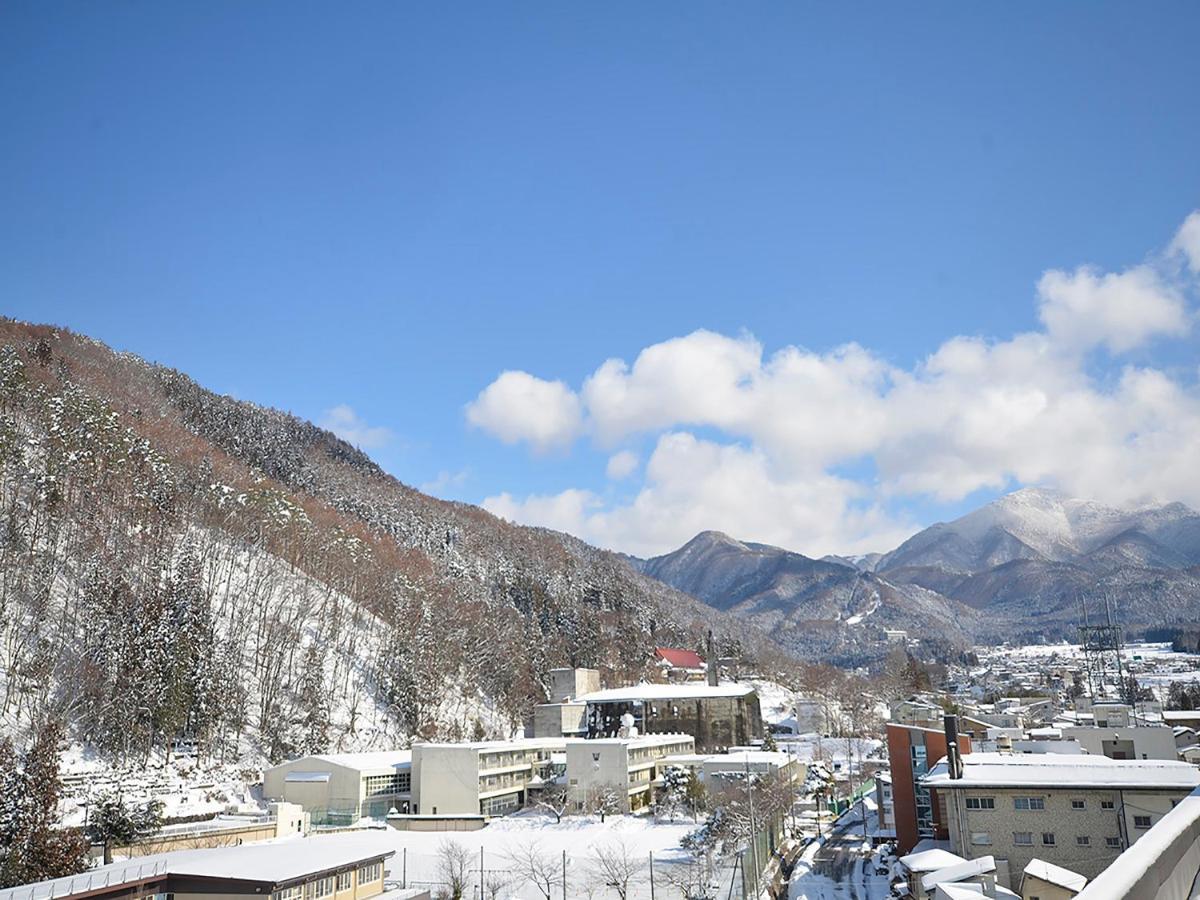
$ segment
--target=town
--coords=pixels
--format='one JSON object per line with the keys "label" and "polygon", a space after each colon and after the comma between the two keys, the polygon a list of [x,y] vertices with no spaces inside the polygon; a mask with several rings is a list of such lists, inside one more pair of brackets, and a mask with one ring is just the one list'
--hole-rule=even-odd
{"label": "town", "polygon": [[[127,832],[93,848],[97,865],[77,875],[7,889],[0,900],[263,893],[284,898],[451,897],[642,897],[910,898],[933,900],[1151,897],[1164,890],[1191,890],[1200,868],[1200,656],[1153,643],[1107,644],[1120,631],[1105,629],[1092,644],[981,648],[950,666],[926,666],[907,654],[905,634],[887,635],[914,683],[878,677],[864,705],[812,686],[788,688],[691,649],[657,647],[640,684],[605,686],[597,669],[551,669],[549,698],[534,709],[522,735],[506,740],[415,742],[403,749],[305,755],[264,769],[254,789],[258,808],[232,807],[210,817]],[[85,789],[77,779],[65,799]]]}

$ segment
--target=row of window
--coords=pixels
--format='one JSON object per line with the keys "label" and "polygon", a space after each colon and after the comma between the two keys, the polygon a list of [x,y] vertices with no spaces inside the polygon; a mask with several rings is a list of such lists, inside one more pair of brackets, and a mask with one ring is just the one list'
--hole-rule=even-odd
{"label": "row of window", "polygon": [[[1045,810],[1045,799],[1042,797],[1013,797],[1014,810]],[[995,809],[995,797],[967,797],[965,801],[966,808],[970,810],[990,810]],[[1071,799],[1071,809],[1075,811],[1085,810],[1087,805],[1085,799]],[[1100,803],[1101,809],[1110,810],[1116,808],[1113,800],[1102,800]]]}
{"label": "row of window", "polygon": [[[1034,842],[1034,833],[1027,831],[1012,832],[1012,843],[1016,846],[1032,846]],[[992,845],[991,833],[984,832],[971,833],[971,844],[976,845]],[[1042,846],[1052,847],[1057,845],[1056,835],[1051,832],[1042,832],[1041,837]],[[1121,849],[1121,839],[1116,836],[1109,836],[1104,839],[1107,848],[1114,849]],[[1077,846],[1086,847],[1091,843],[1089,835],[1076,835],[1075,842]],[[1143,826],[1148,828],[1149,824]]]}
{"label": "row of window", "polygon": [[[333,876],[324,877],[307,883],[271,893],[271,900],[315,900],[332,896],[335,891],[342,892],[350,890],[352,886],[352,871],[346,871]],[[377,881],[382,877],[382,863],[375,863],[358,869],[358,884],[364,884]]]}
{"label": "row of window", "polygon": [[390,775],[367,776],[364,780],[366,795],[371,796],[402,793],[409,793],[411,789],[411,772],[402,772]]}

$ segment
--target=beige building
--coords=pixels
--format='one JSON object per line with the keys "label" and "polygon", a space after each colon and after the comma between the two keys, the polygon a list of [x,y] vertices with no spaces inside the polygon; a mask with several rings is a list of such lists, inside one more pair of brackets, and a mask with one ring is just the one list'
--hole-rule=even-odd
{"label": "beige building", "polygon": [[971,753],[962,756],[962,777],[952,778],[943,759],[921,782],[932,791],[939,820],[948,825],[953,851],[968,859],[988,855],[995,856],[997,882],[1014,888],[1028,863],[1037,858],[1093,878],[1200,783],[1200,771],[1183,762],[1155,760],[1115,760],[1104,756],[1026,755]]}
{"label": "beige building", "polygon": [[1021,882],[1021,900],[1071,900],[1087,885],[1087,878],[1075,872],[1035,858],[1024,869]]}
{"label": "beige building", "polygon": [[520,808],[527,802],[529,790],[543,786],[553,777],[554,755],[564,752],[567,742],[563,737],[509,741],[415,744],[412,751],[413,795],[412,812],[424,816],[443,815],[482,815],[489,817],[504,815]]}
{"label": "beige building", "polygon": [[347,825],[363,817],[382,818],[393,808],[402,813],[409,811],[412,803],[411,751],[393,751],[311,755],[264,770],[264,795],[267,799],[298,804],[310,815],[314,825]]}
{"label": "beige building", "polygon": [[0,891],[0,900],[129,900],[133,898],[174,896],[178,900],[242,900],[249,895],[276,900],[366,900],[384,892],[384,862],[395,853],[394,842],[378,834],[348,833],[315,837],[297,837],[268,843],[170,852],[114,863],[73,876]]}
{"label": "beige building", "polygon": [[566,746],[566,771],[572,807],[578,811],[584,809],[594,792],[602,788],[611,787],[621,792],[623,799],[622,811],[635,811],[649,807],[653,800],[654,788],[659,782],[668,757],[676,756],[685,757],[693,752],[696,743],[690,735],[676,734],[656,734],[637,737],[569,741]]}

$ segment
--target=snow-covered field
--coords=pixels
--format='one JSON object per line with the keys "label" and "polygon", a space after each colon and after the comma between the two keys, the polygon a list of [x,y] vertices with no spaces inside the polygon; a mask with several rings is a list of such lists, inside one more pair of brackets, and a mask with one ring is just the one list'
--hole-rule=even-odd
{"label": "snow-covered field", "polygon": [[[654,876],[660,896],[678,895],[668,886],[673,872],[678,872],[685,854],[678,842],[697,826],[689,820],[658,824],[650,817],[610,816],[602,823],[595,817],[570,817],[557,824],[551,816],[522,814],[495,821],[480,831],[460,833],[422,833],[387,830],[385,834],[397,852],[387,865],[389,881],[410,886],[438,888],[443,880],[439,870],[439,850],[446,841],[457,843],[470,852],[473,890],[478,888],[480,851],[487,883],[505,882],[500,897],[537,898],[542,896],[534,886],[520,877],[512,858],[534,843],[539,853],[559,864],[566,855],[567,897],[591,897],[616,896],[614,891],[604,888],[594,860],[598,850],[620,850],[639,866],[631,882],[630,897],[650,897],[650,855],[654,856]],[[556,897],[561,889],[561,878],[556,879]]]}

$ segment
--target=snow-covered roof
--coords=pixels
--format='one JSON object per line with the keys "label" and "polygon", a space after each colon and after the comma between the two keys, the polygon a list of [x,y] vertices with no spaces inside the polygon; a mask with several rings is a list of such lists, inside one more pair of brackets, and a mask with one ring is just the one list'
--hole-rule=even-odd
{"label": "snow-covered roof", "polygon": [[1035,858],[1030,861],[1024,869],[1024,875],[1070,890],[1079,891],[1087,884],[1087,878],[1082,875],[1040,859]]}
{"label": "snow-covered roof", "polygon": [[1098,755],[969,753],[962,756],[963,778],[951,780],[945,760],[940,761],[921,782],[927,786],[943,789],[986,787],[1021,787],[1056,788],[1166,789],[1190,791],[1200,785],[1200,771],[1188,763],[1162,760],[1116,760]]}
{"label": "snow-covered roof", "polygon": [[353,753],[332,753],[315,755],[311,758],[317,759],[348,768],[363,770],[381,770],[411,767],[412,750],[387,750],[380,751]]}
{"label": "snow-covered roof", "polygon": [[628,738],[621,738],[571,739],[570,744],[581,746],[610,745],[626,746],[632,748],[659,746],[681,743],[694,743],[694,738],[690,735],[682,733],[651,733]]}
{"label": "snow-covered roof", "polygon": [[735,683],[720,684],[715,686],[698,684],[642,684],[626,687],[606,689],[582,695],[578,699],[591,703],[681,699],[700,699],[714,697],[738,697],[751,695],[755,690],[753,686]]}
{"label": "snow-covered roof", "polygon": [[1161,715],[1166,722],[1183,722],[1200,721],[1200,710],[1164,710]]}
{"label": "snow-covered roof", "polygon": [[762,764],[780,767],[786,766],[796,758],[784,752],[755,750],[711,755],[705,758],[705,764],[719,765],[728,764],[738,768],[747,765]]}
{"label": "snow-covered roof", "polygon": [[114,886],[170,876],[187,876],[217,878],[275,884],[318,874],[344,866],[354,865],[395,855],[394,842],[377,833],[345,833],[318,837],[293,836],[272,841],[221,848],[178,851],[149,855],[92,869],[78,875],[0,890],[0,900],[43,900],[86,892],[96,886]]}
{"label": "snow-covered roof", "polygon": [[284,781],[290,783],[328,783],[331,779],[331,773],[327,772],[297,771],[287,772]]}
{"label": "snow-covered roof", "polygon": [[979,884],[957,884],[950,883],[936,885],[934,896],[935,900],[977,900],[984,896],[983,886]]}
{"label": "snow-covered roof", "polygon": [[922,888],[926,891],[932,890],[937,884],[959,882],[995,871],[996,867],[994,857],[989,854],[975,859],[967,860],[930,872],[921,879]]}
{"label": "snow-covered roof", "polygon": [[674,648],[659,647],[655,649],[655,655],[673,667],[680,668],[698,670],[705,668],[705,661],[695,652],[690,650]]}
{"label": "snow-covered roof", "polygon": [[965,862],[964,858],[940,847],[912,853],[899,859],[900,863],[911,872],[932,872]]}

